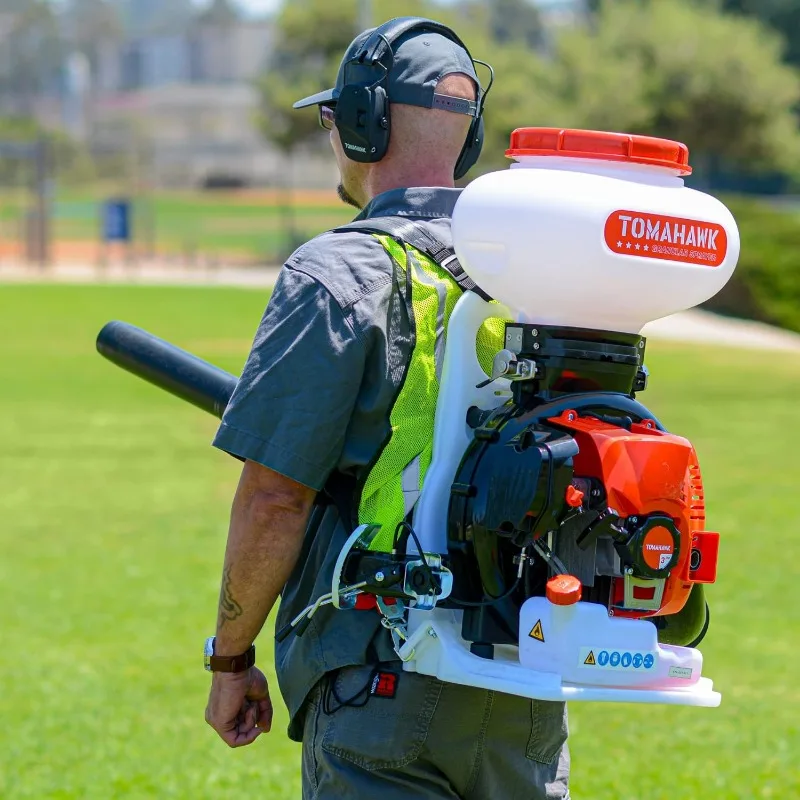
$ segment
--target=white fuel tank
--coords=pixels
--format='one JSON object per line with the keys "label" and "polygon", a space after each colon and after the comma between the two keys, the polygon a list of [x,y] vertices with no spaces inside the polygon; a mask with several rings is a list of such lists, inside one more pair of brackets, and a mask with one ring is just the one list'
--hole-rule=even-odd
{"label": "white fuel tank", "polygon": [[649,322],[695,306],[714,296],[729,281],[738,260],[740,243],[737,225],[729,210],[713,196],[685,187],[683,177],[691,173],[686,145],[668,140],[617,133],[546,128],[524,128],[513,131],[507,155],[515,160],[510,169],[487,174],[474,180],[462,193],[454,209],[452,224],[454,247],[464,269],[482,289],[515,312],[516,321],[637,333]]}

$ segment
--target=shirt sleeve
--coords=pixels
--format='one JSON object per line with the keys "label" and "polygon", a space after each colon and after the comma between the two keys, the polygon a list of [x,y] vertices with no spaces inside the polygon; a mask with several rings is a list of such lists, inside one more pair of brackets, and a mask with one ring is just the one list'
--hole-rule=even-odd
{"label": "shirt sleeve", "polygon": [[321,490],[340,458],[348,426],[362,381],[366,359],[365,344],[338,303],[317,280],[288,266],[282,269],[262,320],[238,384],[227,407],[212,445],[230,454],[259,463],[313,489]]}

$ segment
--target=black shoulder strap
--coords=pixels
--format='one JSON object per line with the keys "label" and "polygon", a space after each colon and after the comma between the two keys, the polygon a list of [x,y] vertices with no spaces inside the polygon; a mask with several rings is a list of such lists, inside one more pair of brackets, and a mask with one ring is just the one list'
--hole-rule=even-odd
{"label": "black shoulder strap", "polygon": [[336,228],[333,232],[356,232],[387,234],[399,241],[407,243],[425,254],[452,277],[463,291],[472,291],[486,301],[493,299],[479,287],[466,273],[461,266],[454,250],[444,245],[428,232],[423,225],[416,221],[401,217],[380,217],[371,219],[361,220]]}

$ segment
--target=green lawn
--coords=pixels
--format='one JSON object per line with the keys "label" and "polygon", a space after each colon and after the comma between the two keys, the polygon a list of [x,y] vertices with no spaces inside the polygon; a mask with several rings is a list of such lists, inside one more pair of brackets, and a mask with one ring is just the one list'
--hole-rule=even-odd
{"label": "green lawn", "polygon": [[[199,254],[206,257],[263,261],[279,260],[294,249],[285,232],[288,228],[285,212],[269,197],[233,192],[160,192],[135,203],[132,224],[133,236],[144,248],[153,245],[160,254],[188,255]],[[112,196],[109,192],[62,189],[55,194],[52,210],[52,233],[56,242],[99,241],[101,202]],[[353,212],[338,201],[332,191],[329,196],[295,196],[293,203],[298,240],[303,240],[353,219]],[[15,236],[20,229],[27,200],[23,192],[0,192],[0,236]]]}
{"label": "green lawn", "polygon": [[[0,798],[225,798],[240,793],[279,800],[299,797],[299,747],[285,739],[285,714],[278,701],[275,732],[243,750],[229,751],[202,721],[208,682],[201,666],[202,641],[213,627],[229,504],[238,474],[237,462],[209,448],[215,420],[115,368],[94,353],[95,334],[109,318],[132,321],[231,370],[239,370],[267,298],[264,291],[101,287],[0,286],[0,500],[2,643],[0,655]],[[574,798],[658,798],[800,798],[800,689],[800,612],[798,516],[794,502],[800,483],[798,400],[800,396],[800,357],[724,349],[715,351],[650,344],[651,387],[642,398],[667,425],[695,442],[704,470],[711,528],[723,532],[719,584],[711,588],[712,628],[704,646],[707,673],[724,695],[718,710],[600,705],[571,707]],[[268,664],[269,634],[260,641],[261,663]]]}

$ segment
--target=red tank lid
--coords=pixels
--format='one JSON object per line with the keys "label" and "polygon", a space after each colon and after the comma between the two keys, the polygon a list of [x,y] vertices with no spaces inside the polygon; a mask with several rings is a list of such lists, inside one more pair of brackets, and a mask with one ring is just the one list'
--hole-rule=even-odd
{"label": "red tank lid", "polygon": [[575,129],[529,127],[516,129],[511,133],[510,146],[505,155],[510,158],[521,156],[554,156],[634,163],[669,168],[683,175],[691,175],[692,169],[688,164],[689,156],[688,147],[684,144],[671,140],[640,135]]}

